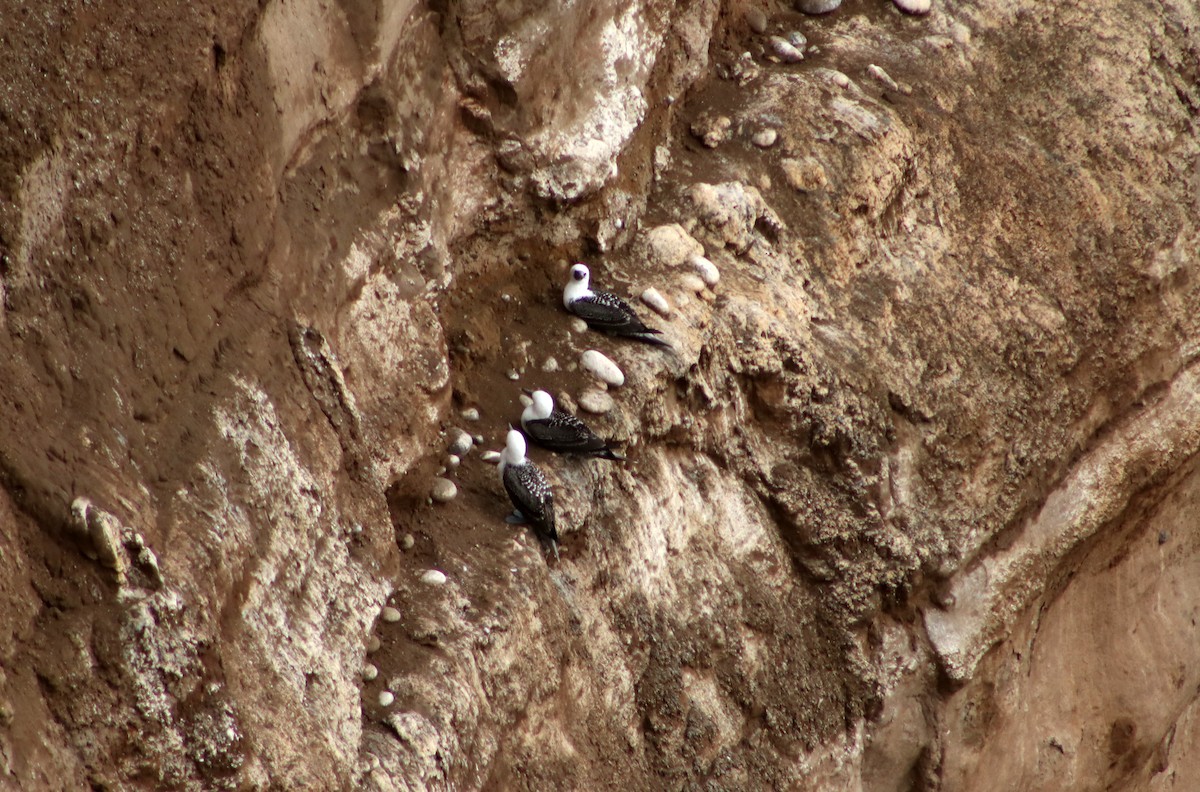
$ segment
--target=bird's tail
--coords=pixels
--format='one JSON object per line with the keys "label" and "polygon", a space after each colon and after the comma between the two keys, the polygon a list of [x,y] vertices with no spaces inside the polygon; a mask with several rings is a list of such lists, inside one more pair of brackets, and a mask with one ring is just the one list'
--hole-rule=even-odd
{"label": "bird's tail", "polygon": [[657,335],[662,332],[649,330],[645,333],[641,333],[634,335],[629,336],[641,342],[672,350],[675,348],[669,342]]}

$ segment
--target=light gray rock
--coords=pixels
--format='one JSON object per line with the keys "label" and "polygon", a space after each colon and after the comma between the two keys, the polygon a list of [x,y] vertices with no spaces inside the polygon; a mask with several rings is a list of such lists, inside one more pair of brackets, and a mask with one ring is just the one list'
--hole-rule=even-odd
{"label": "light gray rock", "polygon": [[450,442],[448,448],[449,453],[462,458],[468,453],[472,446],[472,436],[464,430],[456,428],[451,430],[449,433]]}
{"label": "light gray rock", "polygon": [[452,481],[443,477],[436,477],[433,482],[430,493],[430,497],[437,503],[447,503],[455,498],[458,492],[456,484]]}
{"label": "light gray rock", "polygon": [[593,389],[588,389],[579,394],[578,405],[583,411],[598,415],[603,415],[612,411],[615,407],[615,402],[611,395],[604,391]]}
{"label": "light gray rock", "polygon": [[596,350],[587,350],[581,355],[580,362],[583,368],[607,384],[614,387],[622,387],[625,382],[625,377],[618,365],[602,353]]}

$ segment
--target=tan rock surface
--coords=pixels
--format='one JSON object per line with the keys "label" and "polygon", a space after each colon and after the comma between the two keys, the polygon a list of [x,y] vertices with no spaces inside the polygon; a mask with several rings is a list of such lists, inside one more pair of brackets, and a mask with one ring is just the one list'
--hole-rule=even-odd
{"label": "tan rock surface", "polygon": [[[1191,790],[1200,764],[1197,750],[1200,352],[1200,14],[1192,3],[943,3],[916,19],[879,0],[811,18],[785,8],[714,3],[297,3],[68,5],[37,0],[0,16],[0,224],[0,788],[695,789]],[[555,563],[509,513],[495,469],[475,451],[446,471],[447,436],[470,406],[479,451],[501,447],[523,386],[576,395],[593,382],[575,361],[590,347],[613,359],[626,380],[591,426],[621,443],[626,463],[533,455],[555,488],[563,556]],[[653,285],[670,301],[671,352],[573,330],[559,299],[570,261],[587,260],[602,286],[631,299]],[[679,280],[698,251],[720,270],[719,288],[690,290]],[[801,63],[780,63],[769,36],[810,44]],[[714,149],[692,136],[714,117],[729,121]],[[436,475],[454,483],[454,500],[430,504]],[[779,134],[765,150],[752,137],[768,127]]]}

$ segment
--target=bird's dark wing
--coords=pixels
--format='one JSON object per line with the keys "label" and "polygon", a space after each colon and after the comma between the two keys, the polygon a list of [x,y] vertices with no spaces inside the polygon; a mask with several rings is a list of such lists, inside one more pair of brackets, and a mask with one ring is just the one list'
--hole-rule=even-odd
{"label": "bird's dark wing", "polygon": [[513,505],[544,535],[551,540],[557,542],[552,492],[544,474],[530,463],[522,465],[510,465],[506,467],[503,476],[503,483]]}
{"label": "bird's dark wing", "polygon": [[643,324],[635,312],[624,300],[608,292],[595,291],[592,296],[580,298],[569,305],[571,312],[583,319],[594,329],[624,335],[650,333],[654,334],[660,332]]}
{"label": "bird's dark wing", "polygon": [[599,452],[606,448],[607,444],[579,419],[564,411],[556,409],[549,418],[524,422],[524,427],[530,438],[536,443],[553,451],[575,453],[590,453]]}

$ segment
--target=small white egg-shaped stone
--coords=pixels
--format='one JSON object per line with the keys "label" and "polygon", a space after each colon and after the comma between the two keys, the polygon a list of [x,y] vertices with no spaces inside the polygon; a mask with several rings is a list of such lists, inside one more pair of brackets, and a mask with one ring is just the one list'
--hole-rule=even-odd
{"label": "small white egg-shaped stone", "polygon": [[389,707],[395,702],[395,696],[391,691],[385,690],[379,693],[378,702],[381,707]]}
{"label": "small white egg-shaped stone", "polygon": [[482,453],[481,458],[484,462],[491,464],[497,464],[501,458],[500,452],[490,450]]}
{"label": "small white egg-shaped stone", "polygon": [[381,642],[378,636],[372,635],[367,638],[367,652],[372,653],[379,650],[381,646]]}
{"label": "small white egg-shaped stone", "polygon": [[381,618],[384,622],[391,623],[395,623],[401,620],[401,614],[396,608],[389,606],[382,608]]}
{"label": "small white egg-shaped stone", "polygon": [[478,409],[474,407],[466,408],[461,412],[461,416],[465,421],[475,422],[480,420],[480,414]]}
{"label": "small white egg-shaped stone", "polygon": [[623,373],[616,363],[597,350],[587,350],[581,354],[580,364],[588,371],[607,384],[616,387],[622,386],[626,380]]}
{"label": "small white egg-shaped stone", "polygon": [[446,466],[451,469],[456,468],[461,464],[461,457],[452,454],[447,457]]}
{"label": "small white egg-shaped stone", "polygon": [[582,333],[588,330],[588,325],[581,317],[573,317],[570,321],[570,325],[575,332]]}
{"label": "small white egg-shaped stone", "polygon": [[369,682],[377,678],[378,674],[378,669],[373,663],[368,663],[363,666],[361,677],[364,681]]}
{"label": "small white egg-shaped stone", "polygon": [[812,15],[816,15],[828,13],[833,11],[840,7],[842,0],[797,0],[795,5],[801,12]]}
{"label": "small white egg-shaped stone", "polygon": [[757,147],[764,148],[769,148],[775,144],[778,138],[778,134],[776,130],[771,128],[767,128],[758,131],[752,136],[751,140]]}
{"label": "small white egg-shaped stone", "polygon": [[645,304],[662,316],[669,317],[671,313],[671,306],[665,297],[655,288],[650,287],[642,291],[641,299]]}
{"label": "small white egg-shaped stone", "polygon": [[454,499],[458,492],[457,487],[453,481],[443,477],[436,477],[433,482],[431,489],[430,496],[435,502],[442,503],[446,503]]}
{"label": "small white egg-shaped stone", "polygon": [[542,365],[542,370],[545,372],[555,372],[559,370],[559,364],[556,358],[552,356],[546,358]]}
{"label": "small white egg-shaped stone", "polygon": [[932,5],[931,0],[893,0],[896,7],[904,13],[915,15],[923,15],[929,13]]}
{"label": "small white egg-shaped stone", "polygon": [[680,283],[682,287],[688,291],[698,293],[703,291],[707,287],[703,280],[695,275],[689,274],[685,274],[680,277]]}
{"label": "small white egg-shaped stone", "polygon": [[420,578],[421,582],[432,585],[441,585],[446,583],[447,579],[446,575],[442,571],[435,569],[430,569],[423,573]]}
{"label": "small white egg-shaped stone", "polygon": [[713,262],[704,256],[694,256],[691,260],[691,264],[693,268],[707,286],[712,287],[718,283],[720,278],[719,270]]}
{"label": "small white egg-shaped stone", "polygon": [[804,54],[796,47],[787,40],[779,36],[770,36],[767,40],[768,47],[771,53],[784,63],[796,63],[804,60]]}

